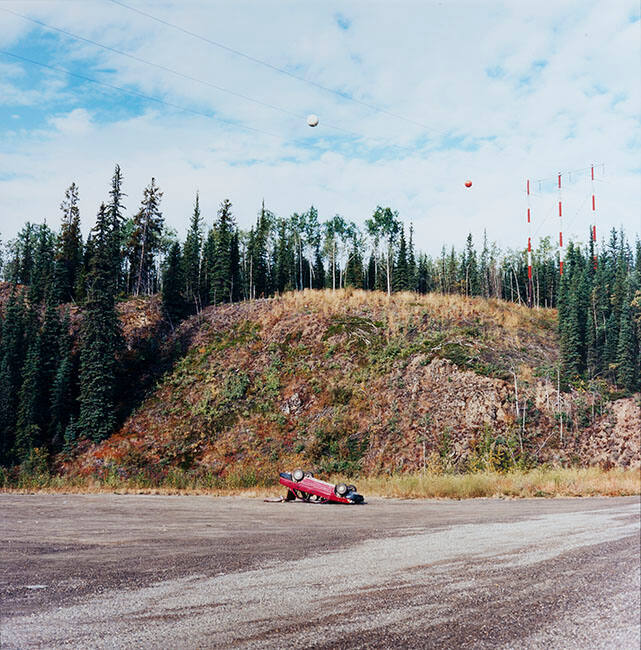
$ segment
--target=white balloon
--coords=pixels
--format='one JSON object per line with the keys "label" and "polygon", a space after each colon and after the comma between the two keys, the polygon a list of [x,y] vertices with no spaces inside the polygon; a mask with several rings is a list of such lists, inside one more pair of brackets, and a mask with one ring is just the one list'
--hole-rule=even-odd
{"label": "white balloon", "polygon": [[314,114],[310,114],[307,118],[307,122],[310,127],[315,127],[319,124],[319,120],[318,116]]}

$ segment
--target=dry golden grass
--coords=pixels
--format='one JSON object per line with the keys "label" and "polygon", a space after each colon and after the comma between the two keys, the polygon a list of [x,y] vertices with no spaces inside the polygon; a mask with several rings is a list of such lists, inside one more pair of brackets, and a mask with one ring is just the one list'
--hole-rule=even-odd
{"label": "dry golden grass", "polygon": [[391,297],[382,292],[372,292],[348,288],[334,291],[328,289],[323,291],[313,290],[287,293],[275,299],[271,316],[280,317],[293,311],[311,310],[327,315],[346,310],[382,310],[387,312],[389,320],[388,326],[393,334],[400,323],[404,324],[409,316],[421,309],[427,309],[437,318],[451,318],[472,319],[477,318],[495,323],[499,326],[508,330],[526,327],[544,322],[551,324],[555,322],[556,310],[550,309],[532,310],[525,306],[494,299],[475,298],[452,294],[433,293],[422,295],[410,292],[395,293]]}
{"label": "dry golden grass", "polygon": [[[537,469],[525,472],[456,474],[421,473],[392,476],[365,477],[358,480],[358,491],[366,497],[377,497],[407,499],[434,498],[455,499],[480,498],[580,497],[641,495],[641,469],[619,469],[579,468],[575,469],[557,468],[553,469]],[[2,488],[0,492],[9,493],[47,493],[84,494],[91,493],[178,495],[239,496],[250,498],[260,498],[283,495],[285,489],[279,485],[263,486],[248,488],[208,488],[195,485],[182,489],[165,486],[154,487],[140,486],[128,482],[121,485],[101,483],[94,480],[68,480],[63,477],[52,477],[47,483],[19,488]],[[341,476],[334,476],[329,480],[336,482],[348,479]]]}
{"label": "dry golden grass", "polygon": [[366,495],[399,498],[450,498],[459,499],[479,497],[574,497],[597,496],[620,496],[641,494],[641,469],[620,469],[604,470],[597,468],[583,468],[569,469],[559,468],[555,469],[537,469],[525,472],[461,474],[457,475],[421,473],[388,477],[365,478],[359,482],[359,491]]}

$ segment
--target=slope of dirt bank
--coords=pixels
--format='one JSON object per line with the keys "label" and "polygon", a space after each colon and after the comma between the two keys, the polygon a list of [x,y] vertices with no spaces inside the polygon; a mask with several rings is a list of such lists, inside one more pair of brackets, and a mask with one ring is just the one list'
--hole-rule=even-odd
{"label": "slope of dirt bank", "polygon": [[635,397],[616,400],[609,406],[607,415],[585,430],[577,439],[575,445],[576,452],[585,464],[602,466],[607,468],[612,466],[629,467],[641,467],[640,455],[641,445],[641,397]]}
{"label": "slope of dirt bank", "polygon": [[155,483],[178,469],[207,479],[235,475],[241,483],[273,475],[278,468],[298,463],[325,472],[370,472],[415,470],[425,466],[460,470],[507,467],[519,462],[559,462],[629,466],[640,464],[638,445],[634,448],[639,404],[633,400],[590,409],[588,394],[575,393],[558,396],[549,377],[557,359],[556,314],[553,310],[531,310],[507,303],[454,296],[399,294],[392,297],[357,291],[305,292],[268,300],[211,308],[182,325],[175,337],[188,351],[116,435],[101,445],[89,447],[66,471],[99,477],[142,478]]}

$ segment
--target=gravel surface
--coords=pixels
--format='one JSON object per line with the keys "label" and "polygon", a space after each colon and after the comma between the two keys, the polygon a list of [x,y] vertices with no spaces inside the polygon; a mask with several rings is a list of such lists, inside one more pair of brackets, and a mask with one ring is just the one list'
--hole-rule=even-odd
{"label": "gravel surface", "polygon": [[110,495],[0,495],[1,556],[0,563],[1,648],[85,648],[294,647],[337,648],[374,647],[639,648],[641,642],[640,551],[640,498],[523,500],[405,501],[372,499],[366,506],[338,506],[295,503],[267,504],[257,499]]}

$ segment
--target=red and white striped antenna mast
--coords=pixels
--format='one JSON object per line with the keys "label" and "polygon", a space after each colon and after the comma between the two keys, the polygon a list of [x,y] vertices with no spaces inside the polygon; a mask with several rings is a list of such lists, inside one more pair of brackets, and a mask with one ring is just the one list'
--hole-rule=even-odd
{"label": "red and white striped antenna mast", "polygon": [[559,219],[559,244],[560,264],[559,269],[560,275],[563,275],[564,258],[563,237],[563,228],[562,205],[562,201],[561,180],[562,174],[560,171],[558,174],[558,197]]}
{"label": "red and white striped antenna mast", "polygon": [[526,182],[527,202],[527,213],[528,235],[527,261],[528,265],[528,305],[531,309],[533,305],[533,288],[532,265],[532,234],[531,215],[530,192],[530,181],[528,178]]}
{"label": "red and white striped antenna mast", "polygon": [[[593,164],[588,167],[574,171],[558,172],[556,176],[557,186],[557,195],[559,226],[559,236],[558,240],[559,250],[559,275],[564,276],[565,250],[563,239],[563,209],[562,176],[567,175],[568,184],[572,185],[572,173],[581,176],[589,170],[591,183],[592,215],[590,225],[590,234],[589,238],[593,248],[593,268],[597,268],[598,261],[597,248],[597,217],[595,183],[595,169],[604,166]],[[533,294],[532,279],[532,223],[531,196],[541,196],[541,187],[543,183],[547,183],[556,177],[537,180],[539,191],[532,192],[529,178],[526,182],[528,239],[527,253],[528,257],[528,305],[531,306]],[[586,200],[577,211],[577,216],[587,202],[587,197]],[[553,206],[552,213],[557,209]]]}
{"label": "red and white striped antenna mast", "polygon": [[591,232],[593,248],[593,267],[595,271],[597,268],[597,242],[596,219],[595,187],[594,181],[595,181],[594,169],[594,165],[592,163],[591,168],[591,177],[592,199],[592,225]]}

